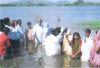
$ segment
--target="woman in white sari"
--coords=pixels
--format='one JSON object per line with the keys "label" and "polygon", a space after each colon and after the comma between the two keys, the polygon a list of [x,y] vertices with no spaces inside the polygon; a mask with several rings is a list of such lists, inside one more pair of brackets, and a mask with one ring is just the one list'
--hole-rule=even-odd
{"label": "woman in white sari", "polygon": [[66,54],[71,55],[72,53],[72,49],[70,45],[72,38],[72,36],[70,32],[70,29],[66,29],[66,32],[63,39],[63,50],[65,53]]}

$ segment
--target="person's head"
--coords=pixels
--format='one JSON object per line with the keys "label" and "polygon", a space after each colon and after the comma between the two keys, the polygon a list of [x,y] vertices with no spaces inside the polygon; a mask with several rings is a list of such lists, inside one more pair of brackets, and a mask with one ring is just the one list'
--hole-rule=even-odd
{"label": "person's head", "polygon": [[5,28],[4,26],[3,31],[7,36],[10,31],[10,29],[6,27]]}
{"label": "person's head", "polygon": [[67,33],[68,28],[67,27],[64,31],[64,33]]}
{"label": "person's head", "polygon": [[73,35],[73,39],[78,40],[80,39],[80,34],[77,32],[76,31]]}
{"label": "person's head", "polygon": [[91,32],[91,30],[90,29],[86,29],[85,32],[85,36],[88,37],[90,36]]}
{"label": "person's head", "polygon": [[62,27],[58,27],[57,26],[56,31],[58,35],[61,31],[60,32],[61,28]]}
{"label": "person's head", "polygon": [[95,37],[97,38],[98,31],[96,31],[96,33]]}
{"label": "person's head", "polygon": [[9,26],[10,24],[10,19],[7,17],[3,19],[3,22],[4,24]]}
{"label": "person's head", "polygon": [[31,22],[27,22],[28,29],[29,28],[31,28]]}
{"label": "person's head", "polygon": [[57,31],[55,27],[54,29],[51,30],[51,34],[55,35],[56,36],[57,35]]}
{"label": "person's head", "polygon": [[22,23],[22,22],[19,18],[17,21],[17,25],[18,23],[21,27]]}
{"label": "person's head", "polygon": [[42,23],[42,19],[38,19],[38,23],[40,27]]}
{"label": "person's head", "polygon": [[0,31],[3,31],[4,26],[5,27],[2,19],[0,19]]}
{"label": "person's head", "polygon": [[76,39],[77,40],[81,40],[80,34],[77,32],[76,31],[73,35],[72,45],[74,45]]}
{"label": "person's head", "polygon": [[96,36],[97,40],[100,40],[100,30],[98,31],[97,32]]}
{"label": "person's head", "polygon": [[17,24],[16,20],[13,20],[11,24],[13,28],[14,27],[18,25]]}

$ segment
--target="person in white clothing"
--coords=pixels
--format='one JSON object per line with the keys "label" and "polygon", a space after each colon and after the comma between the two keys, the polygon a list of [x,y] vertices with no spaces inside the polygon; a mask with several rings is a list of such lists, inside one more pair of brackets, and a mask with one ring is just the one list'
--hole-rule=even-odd
{"label": "person in white clothing", "polygon": [[92,37],[90,37],[91,31],[90,29],[86,29],[85,32],[85,37],[83,37],[83,39],[81,49],[82,54],[81,59],[83,61],[88,62],[90,55],[90,51],[93,45],[92,41]]}
{"label": "person in white clothing", "polygon": [[62,38],[62,33],[61,33],[57,36],[56,37],[57,34],[56,29],[53,29],[50,36],[47,37],[45,41],[45,51],[47,56],[49,56],[60,55],[61,53],[61,48],[60,41]]}
{"label": "person in white clothing", "polygon": [[64,32],[66,32],[63,39],[63,50],[65,53],[66,54],[71,55],[72,53],[72,49],[71,45],[70,45],[72,40],[72,36],[70,31],[71,30],[66,28],[66,31]]}
{"label": "person in white clothing", "polygon": [[43,28],[42,19],[39,19],[38,22],[38,24],[34,25],[33,30],[33,34],[32,32],[33,39],[34,39],[36,44],[41,44],[43,40],[42,38],[43,36]]}
{"label": "person in white clothing", "polygon": [[22,21],[20,19],[16,22],[18,23],[16,24],[21,37],[20,40],[21,42],[24,41],[24,34],[23,30]]}
{"label": "person in white clothing", "polygon": [[49,24],[47,23],[42,24],[44,25],[43,34],[43,41],[42,41],[44,45],[45,41],[46,38],[48,38],[46,37],[50,35],[50,31]]}

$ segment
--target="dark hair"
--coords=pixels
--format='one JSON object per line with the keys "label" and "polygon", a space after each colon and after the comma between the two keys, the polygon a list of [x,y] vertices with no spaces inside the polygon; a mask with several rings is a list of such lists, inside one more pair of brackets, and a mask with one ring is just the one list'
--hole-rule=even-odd
{"label": "dark hair", "polygon": [[91,34],[91,30],[90,29],[87,29],[84,31],[88,33]]}
{"label": "dark hair", "polygon": [[77,35],[78,37],[77,41],[78,40],[82,39],[81,38],[79,33],[77,32],[76,32],[73,34],[72,45],[76,44],[75,43],[75,41],[74,36]]}
{"label": "dark hair", "polygon": [[57,27],[56,30],[57,34],[61,32],[61,30],[60,32],[61,27]]}
{"label": "dark hair", "polygon": [[21,22],[21,19],[18,19],[17,22],[18,24],[20,20]]}
{"label": "dark hair", "polygon": [[13,28],[14,26],[15,28],[15,24],[16,20],[13,20],[11,24]]}
{"label": "dark hair", "polygon": [[[17,24],[21,25],[22,23],[21,19],[18,19],[17,22]],[[20,23],[19,24],[19,22],[20,22]]]}
{"label": "dark hair", "polygon": [[31,25],[31,22],[27,22],[27,25]]}
{"label": "dark hair", "polygon": [[3,23],[7,25],[10,24],[10,19],[7,17],[3,19]]}
{"label": "dark hair", "polygon": [[10,29],[6,27],[5,28],[4,26],[3,31],[7,36],[10,31]]}
{"label": "dark hair", "polygon": [[0,31],[3,31],[4,26],[5,27],[2,19],[0,19]]}
{"label": "dark hair", "polygon": [[68,28],[67,28],[64,30],[65,34],[68,30]]}
{"label": "dark hair", "polygon": [[51,34],[55,35],[56,37],[57,33],[56,28],[51,30]]}
{"label": "dark hair", "polygon": [[98,29],[96,32],[97,35],[98,31]]}

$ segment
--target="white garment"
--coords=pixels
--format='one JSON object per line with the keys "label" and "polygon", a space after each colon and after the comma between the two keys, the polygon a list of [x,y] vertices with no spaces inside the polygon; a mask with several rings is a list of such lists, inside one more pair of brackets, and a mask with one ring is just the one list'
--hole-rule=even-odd
{"label": "white garment", "polygon": [[10,32],[8,34],[9,39],[12,39],[12,27],[7,25],[4,26],[10,29]]}
{"label": "white garment", "polygon": [[32,36],[36,37],[35,38],[35,43],[42,43],[43,38],[42,40],[43,34],[43,25],[39,26],[38,24],[36,25],[34,25],[33,30]]}
{"label": "white garment", "polygon": [[82,54],[81,59],[83,61],[88,61],[90,56],[90,52],[91,48],[93,45],[91,37],[87,37],[89,38],[86,37],[86,42],[85,41],[85,37],[83,37],[83,39],[81,49]]}
{"label": "white garment", "polygon": [[23,42],[25,38],[24,39],[24,35],[23,26],[18,25],[16,26],[17,28],[19,33],[22,38],[20,38],[20,41]]}
{"label": "white garment", "polygon": [[43,45],[45,42],[46,37],[47,39],[47,36],[51,35],[50,34],[49,24],[45,23],[44,24],[43,35]]}
{"label": "white garment", "polygon": [[65,43],[64,43],[65,45],[64,52],[65,50],[66,54],[71,55],[72,53],[72,48],[68,42],[69,39],[70,42],[72,39],[72,35],[68,35],[68,39],[68,40],[65,38],[65,35],[64,37]]}
{"label": "white garment", "polygon": [[19,25],[15,26],[17,27],[19,32],[23,35],[24,31],[23,33],[23,27]]}
{"label": "white garment", "polygon": [[0,31],[0,34],[4,33]]}
{"label": "white garment", "polygon": [[46,38],[45,43],[45,47],[46,55],[48,56],[59,55],[61,50],[61,48],[60,43],[59,43],[62,37],[63,36],[59,35],[57,37],[51,34],[51,35]]}

